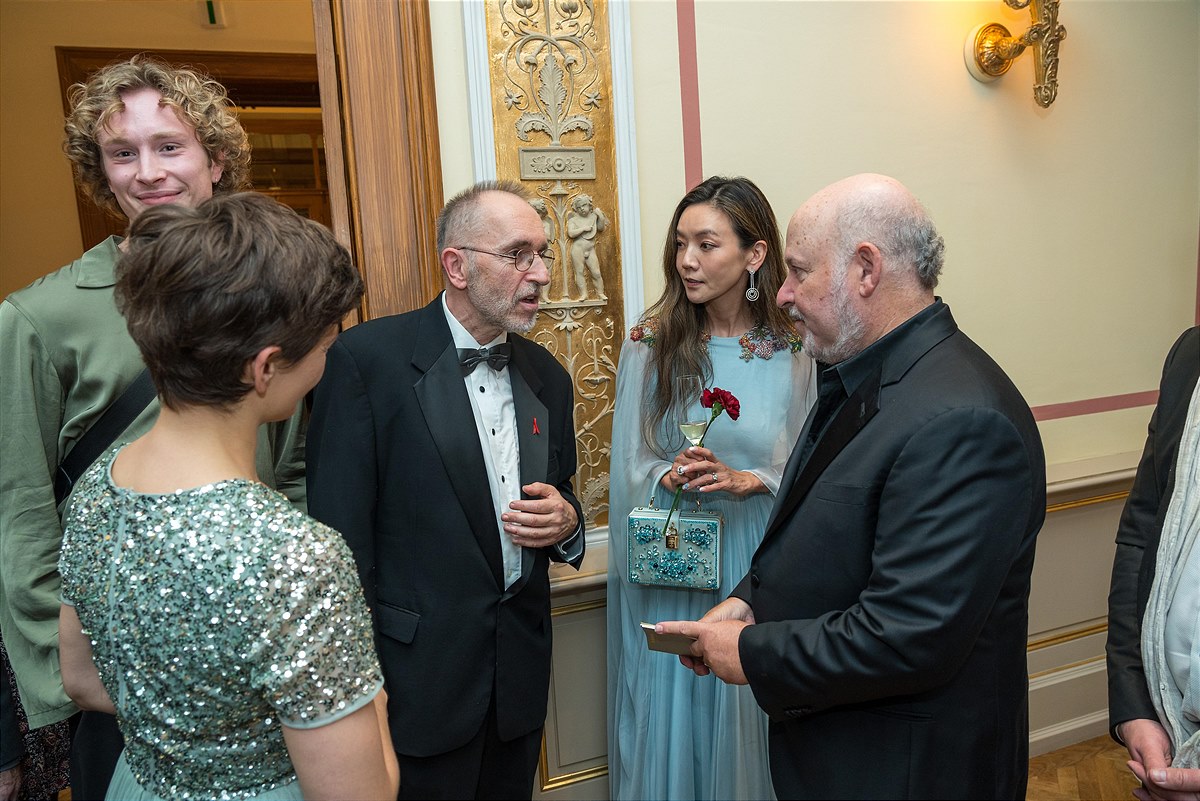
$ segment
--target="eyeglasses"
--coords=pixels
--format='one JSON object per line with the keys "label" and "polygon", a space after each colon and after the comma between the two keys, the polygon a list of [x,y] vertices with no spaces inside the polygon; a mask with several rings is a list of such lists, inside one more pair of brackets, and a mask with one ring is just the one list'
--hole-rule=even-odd
{"label": "eyeglasses", "polygon": [[460,246],[458,249],[491,255],[511,261],[516,271],[524,273],[532,267],[535,257],[540,257],[547,266],[552,266],[555,258],[555,253],[552,248],[548,247],[541,251],[536,251],[529,249],[523,249],[508,253],[500,253],[467,246]]}

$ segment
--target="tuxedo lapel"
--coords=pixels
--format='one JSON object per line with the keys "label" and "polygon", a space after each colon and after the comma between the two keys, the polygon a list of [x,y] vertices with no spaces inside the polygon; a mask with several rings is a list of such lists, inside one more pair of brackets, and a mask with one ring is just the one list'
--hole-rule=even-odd
{"label": "tuxedo lapel", "polygon": [[[498,586],[503,587],[502,559],[494,509],[481,445],[479,441],[472,408],[466,392],[457,354],[439,301],[426,308],[429,312],[422,320],[413,359],[413,366],[424,373],[414,387],[427,427],[445,467],[455,494],[467,518],[472,532],[487,560]],[[415,464],[413,480],[418,482],[420,466]],[[429,502],[438,496],[430,493]]]}
{"label": "tuxedo lapel", "polygon": [[[522,343],[516,342],[513,347],[513,354],[508,370],[512,389],[520,459],[520,478],[522,486],[535,482],[545,482],[547,478],[550,430],[548,409],[538,395],[542,387],[542,382],[526,359],[521,347]],[[508,594],[516,594],[524,585],[535,563],[535,552],[528,548],[522,548],[522,576],[508,589]],[[510,335],[510,342],[518,337]]]}
{"label": "tuxedo lapel", "polygon": [[796,455],[804,442],[803,431],[793,456],[797,465],[789,464],[784,476],[791,471],[796,477],[792,484],[781,483],[781,492],[787,487],[786,493],[776,505],[767,527],[764,540],[771,536],[804,498],[815,482],[833,460],[879,410],[879,400],[881,381],[881,369],[876,367],[842,405],[814,446],[806,461],[800,464]]}

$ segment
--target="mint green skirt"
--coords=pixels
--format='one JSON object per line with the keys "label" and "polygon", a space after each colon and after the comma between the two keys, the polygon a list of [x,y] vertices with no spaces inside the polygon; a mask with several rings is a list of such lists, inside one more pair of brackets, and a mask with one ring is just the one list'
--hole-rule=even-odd
{"label": "mint green skirt", "polygon": [[[123,751],[118,761],[106,795],[106,801],[170,801],[144,788],[136,779],[127,765]],[[304,801],[298,780],[256,795],[244,797],[258,801]]]}

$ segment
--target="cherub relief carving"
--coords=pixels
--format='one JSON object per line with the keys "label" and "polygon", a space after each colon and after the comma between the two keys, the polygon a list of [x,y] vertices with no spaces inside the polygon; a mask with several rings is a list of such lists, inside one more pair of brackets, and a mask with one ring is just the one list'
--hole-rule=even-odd
{"label": "cherub relief carving", "polygon": [[572,209],[566,216],[566,235],[570,245],[570,259],[579,299],[588,300],[587,273],[591,276],[596,295],[601,300],[607,300],[599,262],[595,251],[597,235],[609,227],[610,221],[600,209],[595,207],[590,196],[586,194],[580,194],[572,202]]}

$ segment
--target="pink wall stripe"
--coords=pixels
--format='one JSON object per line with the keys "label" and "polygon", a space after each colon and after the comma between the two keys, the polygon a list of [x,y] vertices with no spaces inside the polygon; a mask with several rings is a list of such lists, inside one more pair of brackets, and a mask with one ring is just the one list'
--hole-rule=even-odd
{"label": "pink wall stripe", "polygon": [[689,191],[703,181],[697,51],[694,0],[676,0],[680,81],[682,109],[682,124],[685,180],[686,186],[685,191]]}
{"label": "pink wall stripe", "polygon": [[[699,87],[695,11],[695,0],[676,0],[680,82],[682,111],[682,131],[686,192],[691,190],[703,180]],[[1158,390],[1031,407],[1036,421],[1044,421],[1153,405],[1158,400]],[[1198,236],[1197,267],[1196,324],[1200,325],[1200,236]]]}
{"label": "pink wall stripe", "polygon": [[1032,407],[1035,420],[1044,421],[1097,413],[1154,405],[1158,399],[1158,390],[1151,390],[1142,392]]}

